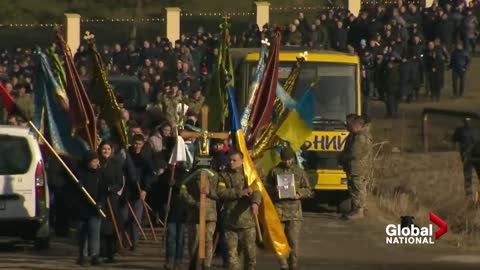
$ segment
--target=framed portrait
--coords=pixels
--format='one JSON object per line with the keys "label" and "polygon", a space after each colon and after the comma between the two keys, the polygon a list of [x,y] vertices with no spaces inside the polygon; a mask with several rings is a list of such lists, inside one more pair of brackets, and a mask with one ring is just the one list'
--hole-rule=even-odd
{"label": "framed portrait", "polygon": [[294,199],[296,195],[295,183],[294,174],[280,174],[282,175],[277,175],[277,179],[278,193],[279,199]]}

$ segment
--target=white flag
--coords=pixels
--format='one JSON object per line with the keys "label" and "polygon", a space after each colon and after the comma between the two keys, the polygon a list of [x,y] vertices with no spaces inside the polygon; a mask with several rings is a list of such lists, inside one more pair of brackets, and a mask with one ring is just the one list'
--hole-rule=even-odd
{"label": "white flag", "polygon": [[177,104],[177,109],[176,107],[177,113],[178,115],[183,116],[185,115],[189,108],[189,106],[185,104],[182,103],[178,103],[180,104]]}
{"label": "white flag", "polygon": [[172,152],[171,159],[170,157],[169,164],[173,165],[177,163],[178,162],[182,162],[187,161],[187,157],[186,148],[185,142],[181,136],[177,136],[177,141]]}

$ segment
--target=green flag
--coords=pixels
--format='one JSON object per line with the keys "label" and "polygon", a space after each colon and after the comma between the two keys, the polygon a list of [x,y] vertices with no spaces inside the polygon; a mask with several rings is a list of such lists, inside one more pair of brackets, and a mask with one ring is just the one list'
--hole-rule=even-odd
{"label": "green flag", "polygon": [[225,124],[225,120],[228,116],[227,95],[226,84],[234,86],[234,72],[232,59],[231,57],[229,40],[230,40],[229,32],[230,24],[225,22],[220,25],[222,36],[220,40],[216,66],[212,78],[210,85],[207,90],[205,104],[209,106],[210,110],[208,121],[209,131],[223,131],[226,129]]}
{"label": "green flag", "polygon": [[98,51],[96,45],[94,35],[87,31],[84,38],[88,43],[93,59],[93,75],[91,88],[100,93],[101,97],[99,106],[101,107],[100,114],[100,118],[104,119],[110,126],[112,133],[113,141],[117,142],[122,148],[127,149],[129,146],[126,124],[122,117],[121,109],[114,92],[113,89],[108,80],[107,70],[102,58],[102,57]]}

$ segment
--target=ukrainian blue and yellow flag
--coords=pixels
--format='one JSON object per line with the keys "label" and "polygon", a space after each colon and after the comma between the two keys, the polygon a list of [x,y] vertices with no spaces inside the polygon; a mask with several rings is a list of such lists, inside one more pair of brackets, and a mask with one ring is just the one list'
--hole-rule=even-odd
{"label": "ukrainian blue and yellow flag", "polygon": [[[306,140],[313,132],[313,120],[315,105],[315,98],[310,87],[306,90],[304,94],[298,102],[291,99],[293,102],[288,99],[288,104],[284,104],[290,111],[285,119],[281,124],[275,135],[282,140],[288,142],[290,146],[295,152],[299,151]],[[259,159],[257,164],[265,171],[269,171],[281,161],[280,156],[281,147],[275,147],[265,151]]]}
{"label": "ukrainian blue and yellow flag", "polygon": [[230,116],[232,123],[232,134],[233,144],[241,151],[244,156],[243,163],[244,172],[249,186],[256,190],[260,191],[262,195],[262,203],[260,207],[260,212],[259,217],[264,229],[264,239],[268,247],[274,250],[276,254],[279,258],[285,258],[289,256],[290,248],[279,218],[273,203],[268,194],[260,178],[248,151],[244,135],[240,122],[240,118],[236,106],[233,90],[230,85],[228,87],[228,96]]}
{"label": "ukrainian blue and yellow flag", "polygon": [[315,98],[310,87],[309,87],[301,98],[297,103],[294,109],[289,111],[287,118],[284,120],[276,134],[279,138],[285,141],[288,141],[291,147],[295,152],[299,151],[301,147],[305,142],[305,141],[311,134],[313,130],[312,126],[313,124],[313,120],[315,104]]}

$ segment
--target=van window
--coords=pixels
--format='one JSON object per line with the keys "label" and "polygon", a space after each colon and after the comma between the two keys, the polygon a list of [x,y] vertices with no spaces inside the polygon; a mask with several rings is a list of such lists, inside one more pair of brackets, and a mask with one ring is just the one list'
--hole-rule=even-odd
{"label": "van window", "polygon": [[12,136],[4,135],[0,135],[0,155],[0,175],[10,175],[25,174],[28,170],[32,161],[32,155],[27,139],[23,137]]}

